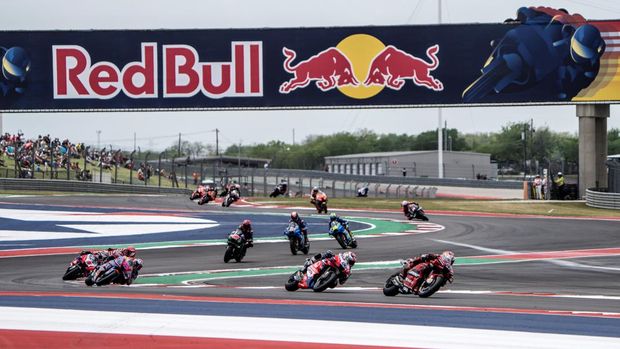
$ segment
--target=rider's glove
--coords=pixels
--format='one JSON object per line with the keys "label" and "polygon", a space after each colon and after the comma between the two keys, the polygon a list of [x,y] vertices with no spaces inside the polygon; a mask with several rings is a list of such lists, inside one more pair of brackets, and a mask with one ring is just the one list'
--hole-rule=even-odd
{"label": "rider's glove", "polygon": [[333,257],[333,252],[331,250],[327,250],[323,255],[322,257],[325,258],[329,258]]}

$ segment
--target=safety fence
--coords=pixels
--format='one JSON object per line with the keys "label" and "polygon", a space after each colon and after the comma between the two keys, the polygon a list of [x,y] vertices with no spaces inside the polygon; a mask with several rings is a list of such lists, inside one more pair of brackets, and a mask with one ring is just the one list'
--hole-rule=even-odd
{"label": "safety fence", "polygon": [[100,193],[114,193],[157,194],[189,194],[191,190],[187,189],[137,185],[100,183],[79,181],[63,180],[20,179],[0,178],[0,190],[21,191],[31,194],[48,191],[61,192],[77,192]]}
{"label": "safety fence", "polygon": [[586,205],[592,207],[610,209],[620,209],[620,193],[611,193],[607,191],[607,188],[590,188],[586,190],[585,198],[586,200]]}

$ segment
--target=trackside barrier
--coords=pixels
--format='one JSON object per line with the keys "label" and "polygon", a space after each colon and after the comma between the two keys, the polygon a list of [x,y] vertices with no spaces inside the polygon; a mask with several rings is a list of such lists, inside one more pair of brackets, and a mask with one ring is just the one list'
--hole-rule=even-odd
{"label": "trackside barrier", "polygon": [[152,194],[162,194],[160,193],[189,195],[192,190],[188,189],[173,188],[138,185],[118,184],[77,181],[37,179],[18,179],[0,178],[0,190],[8,190],[23,191],[29,193],[35,193],[41,191],[78,192],[101,193],[119,193]]}
{"label": "trackside barrier", "polygon": [[607,188],[591,188],[586,190],[585,197],[586,201],[586,205],[592,207],[610,209],[620,209],[620,193],[611,193],[607,192]]}

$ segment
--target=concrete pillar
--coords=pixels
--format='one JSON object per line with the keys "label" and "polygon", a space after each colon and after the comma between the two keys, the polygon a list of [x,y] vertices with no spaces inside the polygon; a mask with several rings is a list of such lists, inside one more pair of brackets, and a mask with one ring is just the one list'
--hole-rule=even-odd
{"label": "concrete pillar", "polygon": [[584,197],[586,188],[599,187],[607,187],[607,176],[605,163],[607,156],[607,119],[610,115],[610,108],[608,104],[581,104],[576,106],[576,114],[579,119],[579,196]]}

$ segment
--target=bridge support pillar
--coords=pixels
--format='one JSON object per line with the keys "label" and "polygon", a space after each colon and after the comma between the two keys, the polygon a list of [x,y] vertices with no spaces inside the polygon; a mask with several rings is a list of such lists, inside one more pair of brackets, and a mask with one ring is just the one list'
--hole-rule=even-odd
{"label": "bridge support pillar", "polygon": [[576,114],[579,119],[579,198],[584,197],[586,188],[599,187],[607,187],[607,176],[605,163],[607,156],[607,119],[610,115],[610,108],[609,104],[580,104],[576,106]]}

